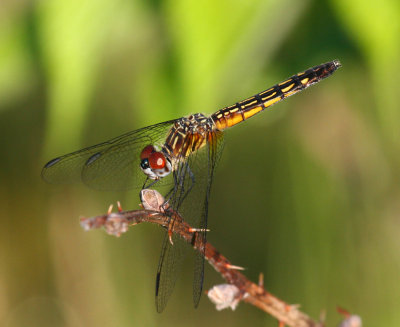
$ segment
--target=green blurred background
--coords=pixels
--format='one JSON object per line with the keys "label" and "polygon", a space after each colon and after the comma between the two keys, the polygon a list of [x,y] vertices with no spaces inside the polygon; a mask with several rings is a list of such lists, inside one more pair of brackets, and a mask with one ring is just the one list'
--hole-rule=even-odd
{"label": "green blurred background", "polygon": [[[138,225],[118,239],[101,231],[83,232],[78,217],[103,214],[110,203],[120,200],[125,209],[136,209],[139,201],[137,191],[126,193],[103,193],[87,189],[82,185],[54,186],[44,183],[39,176],[43,164],[53,157],[100,142],[136,128],[196,112],[210,113],[269,87],[302,70],[333,59],[340,59],[344,66],[330,78],[227,132],[225,149],[215,177],[210,207],[209,240],[235,264],[246,267],[246,275],[256,282],[260,271],[264,273],[266,288],[289,303],[299,303],[304,311],[316,318],[326,308],[328,326],[335,326],[340,319],[334,308],[339,305],[361,315],[367,326],[400,326],[400,167],[399,109],[400,61],[400,4],[398,0],[264,1],[226,0],[218,1],[72,0],[26,1],[0,0],[0,326],[7,326],[278,326],[274,319],[247,304],[241,304],[237,310],[217,312],[205,295],[197,310],[193,309],[191,297],[192,267],[189,261],[163,314],[156,314],[154,302],[155,275],[163,232],[158,226]],[[205,285],[207,289],[223,280],[207,265]]]}

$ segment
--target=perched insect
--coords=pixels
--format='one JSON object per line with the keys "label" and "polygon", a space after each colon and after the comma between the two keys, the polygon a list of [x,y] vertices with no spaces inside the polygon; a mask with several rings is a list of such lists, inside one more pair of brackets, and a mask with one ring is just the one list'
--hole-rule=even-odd
{"label": "perched insect", "polygon": [[[147,188],[168,180],[173,186],[165,196],[171,209],[178,212],[194,227],[200,230],[198,237],[201,237],[205,245],[208,210],[208,204],[215,165],[222,151],[223,130],[249,118],[278,102],[316,83],[329,76],[342,66],[337,59],[311,68],[243,101],[222,109],[209,116],[199,113],[149,126],[133,131],[110,140],[51,160],[43,167],[42,178],[51,183],[60,183],[81,180],[90,187],[109,190],[118,190],[136,187]],[[183,242],[178,238],[170,241],[168,232],[164,240],[156,280],[156,305],[159,312],[163,310],[172,291],[184,256]],[[204,258],[200,252],[196,255],[193,288],[194,306],[198,305],[202,291],[204,268]]]}

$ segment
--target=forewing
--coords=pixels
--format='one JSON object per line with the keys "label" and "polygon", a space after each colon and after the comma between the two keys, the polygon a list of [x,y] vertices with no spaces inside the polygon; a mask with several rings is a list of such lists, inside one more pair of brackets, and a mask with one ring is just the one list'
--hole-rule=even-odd
{"label": "forewing", "polygon": [[49,183],[68,183],[82,181],[90,187],[102,190],[123,190],[135,187],[142,187],[145,177],[140,168],[140,152],[148,144],[162,144],[169,129],[174,121],[167,121],[130,132],[110,140],[54,159],[48,162],[44,167],[42,171],[42,178]]}

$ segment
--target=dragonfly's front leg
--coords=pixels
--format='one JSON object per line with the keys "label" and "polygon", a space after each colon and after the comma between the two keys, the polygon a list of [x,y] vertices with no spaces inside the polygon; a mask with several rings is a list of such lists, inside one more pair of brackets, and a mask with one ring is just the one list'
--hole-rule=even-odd
{"label": "dragonfly's front leg", "polygon": [[[161,179],[156,179],[154,180],[150,179],[147,175],[147,177],[142,187],[142,191],[143,189],[147,189],[152,187]],[[145,185],[149,182],[151,183],[149,185]]]}
{"label": "dragonfly's front leg", "polygon": [[187,166],[187,172],[189,175],[191,183],[190,183],[189,187],[185,192],[183,189],[184,193],[184,194],[181,200],[181,202],[182,204],[188,194],[190,193],[193,188],[195,184],[195,176],[191,170],[188,164]]}
{"label": "dragonfly's front leg", "polygon": [[[195,182],[195,177],[189,166],[184,164],[183,169],[179,170],[181,173],[174,174],[174,180],[175,186],[168,192],[166,196],[167,200],[164,202],[163,207],[165,211],[170,206],[170,201],[172,198],[172,208],[177,211],[182,203],[183,203],[186,197],[190,192],[194,186]],[[168,232],[170,243],[173,244],[172,238],[173,232],[173,227],[176,220],[170,217],[168,227]],[[185,184],[186,174],[188,174],[190,179],[189,186],[187,190],[185,190]]]}

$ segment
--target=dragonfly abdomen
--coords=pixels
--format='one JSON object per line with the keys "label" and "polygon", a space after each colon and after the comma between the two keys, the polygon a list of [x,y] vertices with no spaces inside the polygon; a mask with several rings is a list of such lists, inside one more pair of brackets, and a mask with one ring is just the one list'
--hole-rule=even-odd
{"label": "dragonfly abdomen", "polygon": [[329,76],[337,69],[341,66],[340,62],[336,60],[320,65],[319,65],[297,74],[282,82],[262,92],[228,107],[222,109],[211,115],[211,118],[219,131],[235,125],[251,117],[278,102],[314,84]]}

